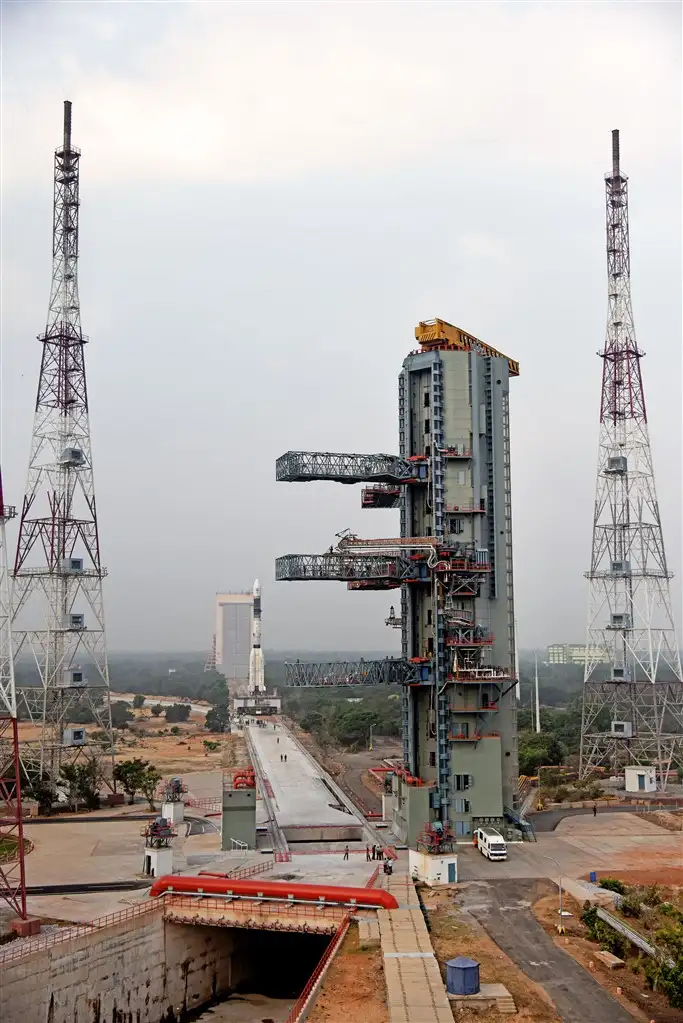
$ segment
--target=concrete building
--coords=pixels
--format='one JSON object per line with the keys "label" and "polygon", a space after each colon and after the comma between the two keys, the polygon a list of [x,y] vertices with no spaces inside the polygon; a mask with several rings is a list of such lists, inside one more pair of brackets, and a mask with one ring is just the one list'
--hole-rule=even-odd
{"label": "concrete building", "polygon": [[[468,839],[479,826],[519,823],[516,813],[518,766],[508,397],[510,377],[519,375],[518,363],[449,323],[437,320],[419,324],[415,332],[420,347],[405,359],[399,378],[399,455],[288,452],[277,460],[276,475],[282,481],[332,480],[373,484],[362,491],[362,508],[400,508],[400,537],[366,540],[347,534],[324,555],[285,555],[276,562],[276,580],[340,579],[352,590],[401,588],[402,659],[353,665],[290,665],[288,684],[346,684],[351,676],[403,683],[403,767],[393,775],[392,826],[399,839],[426,852],[445,851],[453,841]],[[386,622],[395,625],[395,613]]]}
{"label": "concrete building", "polygon": [[585,644],[554,644],[547,647],[547,664],[556,664],[586,666],[586,652],[589,648],[589,660],[594,664],[610,664],[609,652],[596,647],[587,648]]}
{"label": "concrete building", "polygon": [[249,677],[249,662],[251,647],[253,596],[251,591],[216,594],[215,663],[216,670],[229,681],[247,682]]}
{"label": "concrete building", "polygon": [[515,808],[518,770],[514,676],[515,653],[508,400],[510,375],[518,373],[517,365],[503,356],[482,354],[473,343],[468,350],[454,350],[424,341],[421,350],[406,357],[399,379],[399,453],[404,457],[427,456],[430,466],[430,485],[405,487],[401,499],[401,536],[443,536],[457,566],[451,573],[435,574],[431,585],[402,587],[403,655],[410,662],[424,657],[429,665],[428,684],[404,688],[404,759],[410,774],[423,782],[420,787],[398,776],[395,783],[394,829],[412,847],[428,820],[446,819],[457,838],[469,836],[481,825],[503,826],[506,808]]}

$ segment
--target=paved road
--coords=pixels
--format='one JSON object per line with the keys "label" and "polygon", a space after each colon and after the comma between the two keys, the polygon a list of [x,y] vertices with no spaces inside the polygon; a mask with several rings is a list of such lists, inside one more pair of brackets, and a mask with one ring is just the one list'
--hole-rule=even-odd
{"label": "paved road", "polygon": [[[545,832],[554,831],[562,820],[568,817],[593,814],[592,807],[587,808],[569,808],[534,812],[529,814],[527,818],[537,832]],[[647,812],[647,807],[626,805],[622,806],[613,805],[608,807],[598,809],[598,817],[604,813],[642,813]],[[668,809],[664,805],[662,809]]]}
{"label": "paved road", "polygon": [[464,900],[463,907],[479,921],[493,940],[530,979],[542,986],[553,1002],[564,1023],[633,1023],[633,1017],[617,1002],[577,963],[566,953],[557,947],[535,918],[530,907],[541,891],[535,881],[515,881],[477,882],[466,885],[461,891]]}

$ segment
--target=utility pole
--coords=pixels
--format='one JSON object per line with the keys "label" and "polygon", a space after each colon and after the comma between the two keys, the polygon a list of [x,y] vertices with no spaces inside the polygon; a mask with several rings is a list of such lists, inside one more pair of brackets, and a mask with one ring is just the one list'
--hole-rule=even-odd
{"label": "utility pole", "polygon": [[[628,203],[628,180],[620,168],[619,131],[612,131],[612,170],[606,177],[606,211],[608,291],[608,317],[605,344],[600,356],[603,362],[598,464],[589,583],[589,606],[583,698],[580,776],[587,777],[595,766],[606,765],[617,771],[629,764],[656,766],[658,788],[665,791],[672,765],[683,762],[683,678],[671,602],[668,570],[656,490],[641,370],[642,351],[637,346],[631,303]],[[610,661],[606,671],[601,663],[606,653]]]}
{"label": "utility pole", "polygon": [[6,857],[0,858],[0,896],[21,919],[26,919],[26,903],[23,826],[17,711],[12,634],[12,611],[8,569],[5,524],[17,514],[15,508],[4,503],[1,470],[0,473],[0,844],[9,850]]}
{"label": "utility pole", "polygon": [[538,665],[538,655],[535,651],[535,729],[537,733],[541,733],[540,713],[539,690]]}
{"label": "utility pole", "polygon": [[[80,152],[71,142],[71,102],[64,102],[63,138],[54,158],[53,255],[51,294],[45,332],[40,337],[42,355],[26,490],[22,506],[14,570],[13,604],[16,656],[28,653],[37,674],[23,693],[32,721],[40,726],[39,743],[21,743],[21,758],[28,774],[56,788],[62,766],[79,761],[95,764],[98,775],[109,781],[114,763],[102,583],[107,571],[101,563],[89,424],[89,405],[84,356],[87,339],[82,333],[78,289]],[[84,728],[69,728],[77,712],[86,711],[105,738],[93,744]]]}

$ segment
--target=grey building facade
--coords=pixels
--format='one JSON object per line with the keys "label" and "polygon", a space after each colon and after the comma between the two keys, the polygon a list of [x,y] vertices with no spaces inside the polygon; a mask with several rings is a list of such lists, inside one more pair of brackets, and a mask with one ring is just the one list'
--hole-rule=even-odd
{"label": "grey building facade", "polygon": [[[397,776],[394,783],[394,828],[412,846],[427,822],[447,820],[456,837],[468,837],[480,825],[504,826],[505,810],[517,807],[518,766],[516,723],[515,648],[508,398],[511,360],[448,347],[410,354],[405,360],[399,379],[399,443],[402,457],[427,456],[430,466],[429,484],[403,488],[400,505],[402,537],[437,536],[454,555],[447,571],[434,570],[430,586],[402,586],[403,658],[423,664],[424,683],[403,688],[403,743],[407,777]],[[471,571],[472,562],[482,572]]]}
{"label": "grey building facade", "polygon": [[228,681],[248,681],[251,641],[253,606],[253,595],[250,591],[238,593],[220,593],[216,595],[216,670],[225,676]]}

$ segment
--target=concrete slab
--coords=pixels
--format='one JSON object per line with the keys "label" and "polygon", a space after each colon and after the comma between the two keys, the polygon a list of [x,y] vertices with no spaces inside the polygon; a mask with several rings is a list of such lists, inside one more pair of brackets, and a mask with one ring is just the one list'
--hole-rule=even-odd
{"label": "concrete slab", "polygon": [[[264,771],[273,789],[276,813],[281,828],[293,825],[357,825],[366,823],[361,818],[336,808],[337,798],[326,785],[321,776],[322,772],[290,734],[282,728],[248,726],[251,739],[255,746]],[[286,754],[287,762],[281,760]]]}

